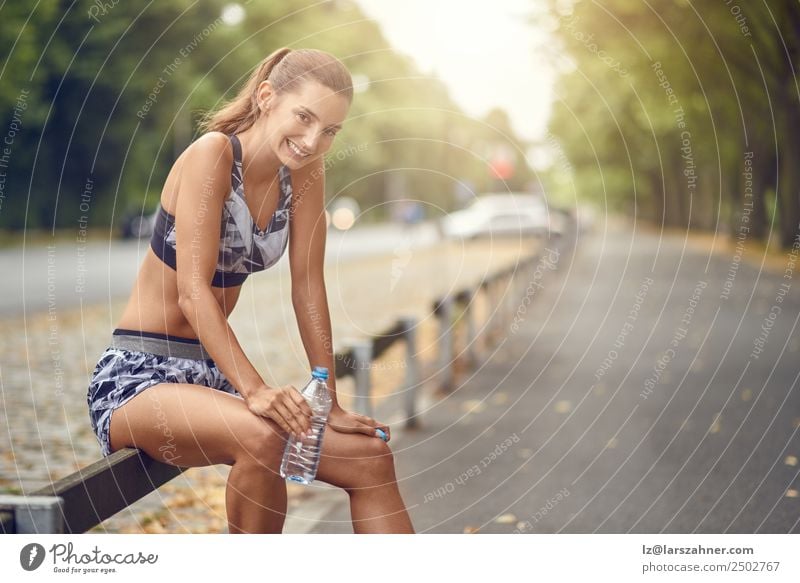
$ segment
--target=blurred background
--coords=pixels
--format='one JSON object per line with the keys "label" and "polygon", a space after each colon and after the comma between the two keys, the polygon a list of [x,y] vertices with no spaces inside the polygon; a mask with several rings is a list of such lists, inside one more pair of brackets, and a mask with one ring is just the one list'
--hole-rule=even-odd
{"label": "blurred background", "polygon": [[[636,0],[592,2],[506,0],[490,7],[468,2],[409,3],[401,7],[380,0],[313,2],[174,1],[170,3],[50,2],[32,9],[26,2],[5,2],[0,33],[5,51],[0,99],[5,127],[0,223],[5,240],[17,242],[23,233],[70,236],[85,215],[93,238],[136,233],[135,218],[155,210],[165,175],[180,152],[197,137],[197,116],[233,95],[256,62],[280,46],[322,48],[339,56],[352,71],[357,91],[349,119],[328,157],[337,169],[328,176],[329,200],[346,195],[370,210],[361,220],[378,221],[404,215],[393,203],[407,197],[423,205],[417,216],[432,218],[465,205],[477,193],[499,190],[545,193],[553,204],[572,208],[584,201],[662,225],[731,232],[738,223],[745,183],[743,151],[759,151],[753,160],[751,235],[778,246],[790,244],[799,215],[797,164],[777,165],[779,152],[790,159],[798,153],[794,74],[798,19],[796,2],[752,3],[746,10],[727,1],[697,7],[685,0],[667,0],[656,8]],[[91,189],[90,210],[81,210],[81,194]],[[691,143],[685,151],[673,146],[685,138]]]}
{"label": "blurred background", "polygon": [[[479,283],[486,275],[555,244],[570,234],[570,252],[600,248],[619,266],[639,252],[658,257],[668,240],[723,254],[722,279],[744,254],[736,246],[745,244],[762,268],[788,269],[784,258],[796,248],[800,218],[800,114],[796,66],[800,64],[800,4],[794,1],[744,2],[527,0],[403,2],[385,0],[273,1],[176,0],[157,3],[77,0],[36,3],[9,0],[0,5],[0,41],[5,57],[0,74],[0,267],[0,377],[4,396],[0,445],[0,491],[21,493],[67,474],[100,457],[83,402],[88,379],[127,298],[148,241],[163,182],[173,162],[197,137],[201,114],[231,99],[259,61],[279,47],[324,49],[339,57],[354,75],[355,95],[350,114],[327,157],[328,286],[336,338],[379,333],[399,312],[424,314],[431,299],[455,286]],[[285,256],[271,274],[249,280],[232,323],[259,369],[278,382],[304,378],[307,366],[291,316]],[[133,532],[154,528],[195,531],[222,529],[224,477],[218,469],[194,477],[193,488],[218,503],[175,522],[175,508],[197,506],[183,497],[165,516],[162,499],[144,504],[107,528]],[[593,255],[572,290],[596,291],[590,272],[606,255]],[[642,247],[627,240],[605,249],[606,237],[637,232],[654,234]],[[736,283],[742,295],[759,284],[760,271],[741,272]],[[672,279],[681,263],[647,272]],[[617,335],[621,320],[597,323]],[[375,380],[389,395],[393,380]],[[650,369],[633,360],[628,370]],[[625,288],[635,294],[642,277]],[[673,312],[682,316],[683,296]]]}

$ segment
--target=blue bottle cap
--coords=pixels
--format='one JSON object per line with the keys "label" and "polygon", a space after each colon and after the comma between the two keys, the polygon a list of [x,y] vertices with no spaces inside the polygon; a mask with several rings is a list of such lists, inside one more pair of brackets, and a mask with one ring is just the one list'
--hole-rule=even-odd
{"label": "blue bottle cap", "polygon": [[328,369],[325,367],[316,366],[312,371],[312,377],[327,380],[328,378]]}

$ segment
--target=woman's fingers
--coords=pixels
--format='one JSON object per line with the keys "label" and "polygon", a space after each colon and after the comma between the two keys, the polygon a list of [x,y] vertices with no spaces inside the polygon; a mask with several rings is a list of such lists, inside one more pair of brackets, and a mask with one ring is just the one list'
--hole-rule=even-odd
{"label": "woman's fingers", "polygon": [[285,404],[281,402],[277,402],[274,407],[277,413],[279,413],[286,423],[291,428],[288,432],[293,434],[297,437],[305,432],[303,428]]}
{"label": "woman's fingers", "polygon": [[375,430],[381,430],[387,437],[386,442],[390,436],[390,430],[388,426],[379,422],[372,418],[363,415],[359,415],[359,420],[363,422],[367,426],[371,429],[370,433],[375,436]]}
{"label": "woman's fingers", "polygon": [[293,433],[292,429],[283,417],[275,408],[269,413],[269,417],[277,423],[285,433],[289,434]]}
{"label": "woman's fingers", "polygon": [[288,393],[290,399],[299,409],[301,413],[310,419],[313,414],[310,406],[306,400],[298,390],[293,387],[292,386]]}
{"label": "woman's fingers", "polygon": [[356,419],[361,422],[368,426],[373,427],[377,427],[377,422],[373,419],[372,418],[365,415],[359,414],[355,414]]}
{"label": "woman's fingers", "polygon": [[360,429],[364,433],[370,436],[378,437],[388,442],[390,438],[390,430],[388,426],[381,423],[370,417],[356,413],[356,419],[363,424]]}

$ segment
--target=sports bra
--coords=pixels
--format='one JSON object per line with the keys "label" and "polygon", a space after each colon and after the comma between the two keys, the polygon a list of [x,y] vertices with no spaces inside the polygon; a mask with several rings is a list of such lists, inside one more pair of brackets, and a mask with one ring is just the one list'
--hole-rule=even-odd
{"label": "sports bra", "polygon": [[[290,170],[285,164],[279,168],[280,196],[276,210],[265,231],[260,231],[246,203],[242,175],[242,147],[238,137],[233,133],[229,138],[232,144],[234,157],[231,176],[232,188],[224,203],[221,220],[219,252],[216,269],[211,284],[215,287],[229,287],[243,284],[249,274],[267,269],[278,261],[286,249],[288,238],[288,221],[292,190]],[[176,269],[176,241],[175,218],[160,204],[156,217],[150,245],[156,255],[172,269]]]}

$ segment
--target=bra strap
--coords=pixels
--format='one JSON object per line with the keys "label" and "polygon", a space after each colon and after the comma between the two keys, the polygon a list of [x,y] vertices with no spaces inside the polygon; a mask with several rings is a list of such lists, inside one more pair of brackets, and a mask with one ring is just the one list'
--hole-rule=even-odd
{"label": "bra strap", "polygon": [[241,189],[241,186],[243,182],[242,173],[242,148],[239,138],[235,134],[231,134],[230,139],[233,149],[233,162],[231,176],[231,183],[233,190],[238,193]]}
{"label": "bra strap", "polygon": [[278,209],[283,209],[287,207],[287,202],[292,193],[292,187],[290,170],[286,165],[282,165],[279,170],[280,186],[280,196]]}

